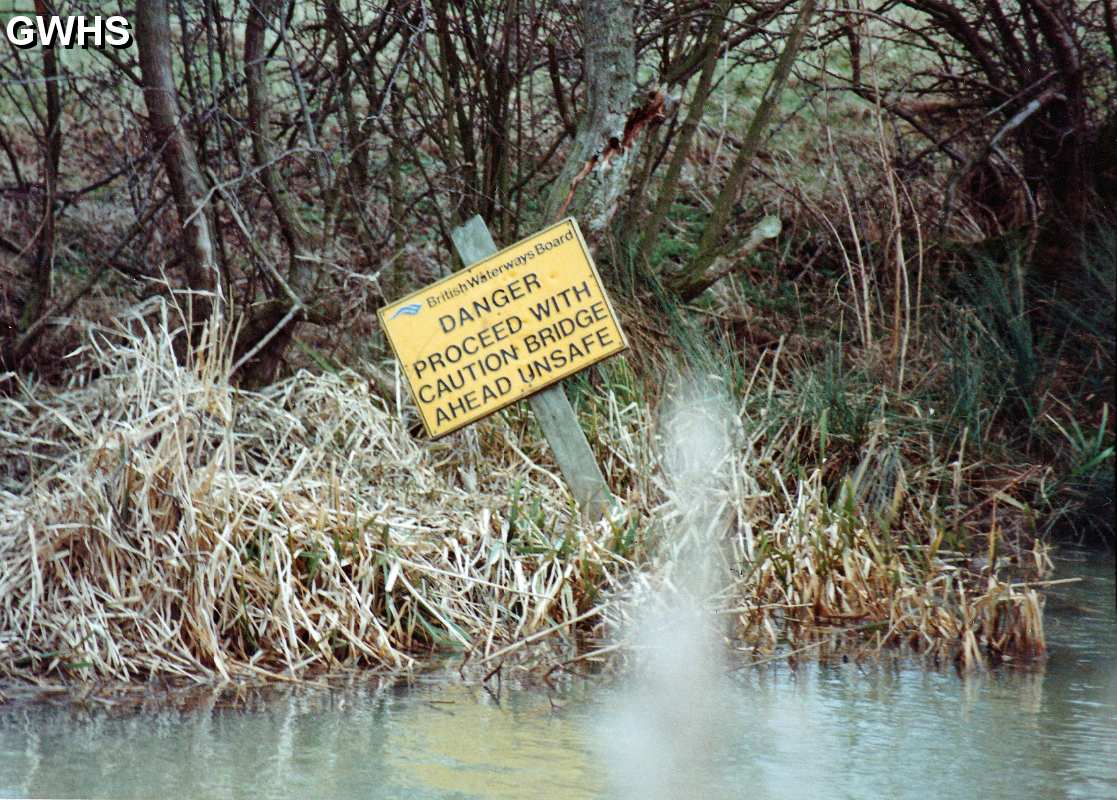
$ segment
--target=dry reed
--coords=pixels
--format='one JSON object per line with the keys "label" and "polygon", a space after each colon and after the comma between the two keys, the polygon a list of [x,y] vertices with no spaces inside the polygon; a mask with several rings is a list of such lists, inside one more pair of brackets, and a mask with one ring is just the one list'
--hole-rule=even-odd
{"label": "dry reed", "polygon": [[[589,409],[599,455],[624,500],[615,520],[591,525],[577,518],[540,441],[514,428],[515,411],[433,444],[414,440],[405,418],[356,374],[297,374],[256,394],[232,387],[228,343],[213,330],[185,366],[176,358],[174,314],[160,301],[152,301],[106,327],[91,328],[67,388],[53,388],[6,376],[16,386],[0,403],[0,675],[46,683],[81,677],[134,682],[156,675],[203,681],[244,678],[292,679],[340,667],[402,667],[447,649],[488,667],[543,641],[551,645],[546,664],[590,660],[603,639],[618,634],[633,581],[670,585],[684,514],[663,484],[653,410],[606,392]],[[709,606],[734,621],[731,637],[759,654],[808,643],[838,629],[886,643],[906,642],[976,666],[988,657],[1043,652],[1041,599],[1035,592],[951,562],[930,525],[921,546],[904,551],[859,509],[853,495],[827,504],[818,472],[800,479],[782,474],[776,453],[800,431],[755,425],[743,405],[717,521],[723,528],[722,575]],[[902,488],[902,475],[887,486],[892,506],[908,508],[910,528],[926,521]]]}

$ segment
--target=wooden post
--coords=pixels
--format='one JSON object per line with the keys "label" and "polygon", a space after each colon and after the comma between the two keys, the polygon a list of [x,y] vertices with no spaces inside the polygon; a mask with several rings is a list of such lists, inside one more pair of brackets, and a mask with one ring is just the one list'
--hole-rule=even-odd
{"label": "wooden post", "polygon": [[[607,513],[614,500],[561,384],[557,383],[532,395],[528,399],[564,477],[583,513],[593,520],[599,519]],[[452,240],[465,267],[469,266],[495,253],[498,249],[485,222],[480,215],[476,215],[452,232]]]}

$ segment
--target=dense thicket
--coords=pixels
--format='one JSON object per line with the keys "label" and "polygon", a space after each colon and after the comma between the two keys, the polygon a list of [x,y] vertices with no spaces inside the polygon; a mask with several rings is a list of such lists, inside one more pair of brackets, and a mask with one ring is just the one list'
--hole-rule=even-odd
{"label": "dense thicket", "polygon": [[[1029,423],[1067,407],[1083,430],[1111,434],[1112,322],[1097,311],[1111,301],[1117,150],[1117,31],[1112,0],[911,0],[628,2],[265,0],[155,0],[134,4],[43,0],[36,9],[61,14],[124,13],[132,21],[136,44],[123,50],[6,49],[0,64],[0,365],[9,370],[56,379],[83,321],[97,323],[151,295],[166,295],[197,326],[215,313],[236,332],[234,378],[261,387],[304,363],[369,369],[387,356],[372,313],[384,302],[455,268],[449,231],[472,215],[483,215],[499,243],[509,243],[559,215],[577,215],[634,334],[636,363],[686,344],[659,322],[664,310],[697,300],[717,307],[705,326],[746,361],[790,334],[817,365],[828,341],[848,347],[868,379],[903,393],[934,383],[957,396],[956,413],[984,441],[1003,419]],[[970,322],[947,321],[941,309],[960,302]],[[981,378],[959,359],[988,355]],[[1084,464],[1106,450],[1082,444]],[[935,364],[922,384],[914,363]]]}
{"label": "dense thicket", "polygon": [[[560,0],[112,0],[35,0],[38,14],[123,13],[133,23],[134,46],[85,51],[0,45],[0,647],[0,674],[25,676],[293,676],[326,666],[397,665],[433,648],[461,647],[482,666],[530,642],[567,640],[556,668],[615,650],[578,650],[580,638],[615,636],[630,586],[668,584],[693,525],[693,499],[664,469],[671,392],[716,397],[727,436],[717,508],[702,520],[719,559],[715,607],[738,642],[765,660],[783,644],[797,653],[825,642],[903,645],[969,667],[1043,652],[1041,578],[1051,566],[1045,537],[1054,529],[1112,538],[1114,307],[1117,266],[1117,28],[1113,0]],[[377,307],[456,269],[450,231],[477,213],[505,245],[566,214],[578,218],[620,314],[632,349],[565,382],[618,506],[613,520],[580,520],[544,441],[522,403],[432,444],[420,439],[413,409],[376,324]]]}

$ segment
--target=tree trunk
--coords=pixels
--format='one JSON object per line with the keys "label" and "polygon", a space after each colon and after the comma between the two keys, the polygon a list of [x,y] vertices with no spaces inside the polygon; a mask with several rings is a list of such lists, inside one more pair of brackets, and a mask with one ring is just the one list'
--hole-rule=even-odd
{"label": "tree trunk", "polygon": [[719,44],[727,15],[731,4],[731,0],[720,0],[713,10],[708,26],[704,47],[705,51],[699,81],[683,124],[655,204],[649,218],[644,226],[637,261],[641,266],[648,261],[654,248],[659,231],[677,194],[680,176],[690,150],[693,138],[701,122],[710,93],[719,55]]}
{"label": "tree trunk", "polygon": [[[42,215],[39,226],[36,249],[31,262],[32,276],[30,290],[19,320],[19,332],[25,335],[44,313],[51,295],[55,245],[55,207],[62,141],[62,126],[59,65],[56,48],[46,46],[42,51],[46,102],[44,178],[44,189]],[[14,366],[24,359],[34,344],[35,338],[16,336],[22,346],[6,347],[0,357],[0,366]],[[44,0],[35,0],[36,15],[47,16],[54,12]]]}
{"label": "tree trunk", "polygon": [[191,296],[192,320],[196,326],[208,319],[220,302],[219,279],[206,210],[206,190],[191,143],[183,127],[184,122],[179,108],[172,67],[172,43],[167,0],[145,0],[136,4],[136,38],[149,123],[156,149],[160,151],[182,228],[185,266],[189,288],[203,294]]}
{"label": "tree trunk", "polygon": [[626,137],[626,126],[631,112],[635,82],[635,36],[633,6],[628,0],[582,0],[586,89],[586,110],[580,121],[573,146],[546,203],[544,216],[547,223],[564,214],[575,214],[588,238],[597,239],[607,229],[628,182],[635,155],[630,136]]}
{"label": "tree trunk", "polygon": [[307,289],[305,277],[307,270],[299,256],[306,255],[304,245],[307,234],[296,213],[291,207],[285,183],[277,173],[271,151],[271,96],[266,73],[265,36],[269,19],[282,5],[275,0],[258,0],[249,7],[244,44],[244,65],[247,96],[247,121],[252,143],[253,161],[279,226],[280,232],[288,251],[288,278],[295,292]]}
{"label": "tree trunk", "polygon": [[815,0],[803,0],[764,95],[749,126],[726,181],[715,202],[711,213],[704,227],[696,255],[683,271],[671,276],[666,283],[685,300],[694,298],[726,273],[721,270],[709,270],[715,260],[726,248],[722,241],[732,210],[740,195],[749,169],[778,106],[783,89],[805,35],[816,4]]}
{"label": "tree trunk", "polygon": [[[285,183],[275,167],[271,149],[271,100],[266,68],[265,42],[269,19],[282,10],[283,3],[276,0],[257,0],[249,9],[244,42],[244,65],[247,96],[247,120],[252,142],[253,161],[276,219],[288,253],[288,283],[296,297],[283,298],[252,315],[240,335],[237,350],[238,356],[255,348],[266,335],[271,337],[245,365],[242,380],[249,385],[261,385],[274,379],[283,356],[293,337],[298,319],[287,314],[297,304],[303,304],[312,291],[312,275],[306,258],[308,234],[290,203]],[[284,326],[275,332],[277,325]]]}
{"label": "tree trunk", "polygon": [[1048,155],[1047,179],[1052,207],[1042,230],[1039,243],[1038,276],[1043,284],[1059,289],[1076,284],[1081,276],[1083,238],[1091,228],[1092,207],[1096,199],[1096,175],[1090,162],[1090,154],[1094,144],[1090,139],[1098,132],[1090,130],[1088,89],[1084,77],[1083,52],[1075,34],[1076,6],[1068,0],[1030,3],[1036,16],[1040,32],[1052,56],[1053,65],[1059,70],[1063,98],[1048,105],[1046,125],[1036,131],[1050,130],[1057,133],[1036,135]]}

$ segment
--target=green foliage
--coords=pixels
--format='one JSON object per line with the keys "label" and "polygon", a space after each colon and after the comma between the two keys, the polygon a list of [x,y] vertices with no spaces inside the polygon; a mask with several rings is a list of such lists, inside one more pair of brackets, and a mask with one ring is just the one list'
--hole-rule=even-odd
{"label": "green foliage", "polygon": [[847,367],[839,344],[828,350],[821,364],[807,374],[798,388],[802,401],[802,412],[818,426],[820,451],[824,452],[839,442],[858,451],[867,439],[871,420],[880,413],[879,403],[869,391],[869,384],[866,377]]}
{"label": "green foliage", "polygon": [[681,368],[685,373],[713,376],[723,384],[731,396],[742,396],[749,377],[742,360],[736,352],[732,341],[719,329],[708,330],[704,328],[700,317],[686,310],[674,295],[664,292],[657,297],[662,313],[662,318],[676,347],[677,362],[671,366]]}
{"label": "green foliage", "polygon": [[1063,327],[1059,339],[1065,345],[1064,354],[1079,363],[1092,364],[1097,368],[1085,370],[1083,392],[1111,391],[1115,364],[1114,342],[1117,338],[1117,320],[1114,315],[1114,308],[1117,303],[1117,228],[1104,228],[1087,241],[1082,250],[1082,264],[1076,275],[1077,279],[1060,298],[1056,298],[1052,305],[1054,315]]}
{"label": "green foliage", "polygon": [[1080,538],[1100,537],[1113,542],[1115,537],[1113,500],[1115,443],[1110,421],[1110,409],[1108,404],[1102,406],[1101,418],[1092,429],[1079,424],[1072,416],[1064,424],[1049,416],[1048,421],[1058,432],[1057,446],[1061,445],[1062,476],[1046,489],[1044,500],[1054,510],[1047,524],[1049,528],[1059,527]]}
{"label": "green foliage", "polygon": [[304,549],[296,550],[295,557],[300,568],[300,572],[308,582],[313,581],[318,573],[322,560],[326,557],[327,553],[324,549],[318,546],[314,546]]}
{"label": "green foliage", "polygon": [[559,537],[555,519],[549,519],[541,497],[537,496],[528,501],[522,497],[523,481],[517,479],[512,488],[509,511],[509,548],[518,555],[553,555],[565,558],[574,548],[573,532],[569,530]]}
{"label": "green foliage", "polygon": [[1030,416],[1033,410],[1041,368],[1040,359],[1029,313],[1025,305],[1022,267],[1018,255],[1013,255],[1009,264],[1004,269],[988,262],[979,262],[978,273],[972,281],[966,281],[966,292],[983,334],[978,340],[984,356],[994,364],[1000,363],[1004,366],[990,374],[1002,384],[1004,393],[1011,399],[1019,403]]}
{"label": "green foliage", "polygon": [[1030,311],[1026,306],[1023,270],[1017,255],[1012,255],[1006,264],[998,264],[983,258],[976,260],[973,273],[960,276],[962,306],[949,313],[942,333],[952,401],[950,416],[970,431],[972,442],[985,442],[999,413],[1008,409],[1014,419],[1026,422],[1034,419],[1044,364],[1042,343],[1037,340]]}
{"label": "green foliage", "polygon": [[651,254],[652,265],[657,274],[663,271],[667,264],[685,264],[692,258],[697,249],[698,237],[701,232],[701,226],[707,216],[704,209],[691,203],[676,202],[672,204],[668,214],[669,219],[674,223],[669,231],[660,233]]}
{"label": "green foliage", "polygon": [[633,514],[627,521],[619,523],[615,522],[610,522],[612,533],[610,548],[613,552],[625,558],[632,558],[638,539],[640,519]]}
{"label": "green foliage", "polygon": [[951,337],[944,340],[945,359],[949,373],[950,418],[971,431],[972,439],[979,444],[984,441],[999,407],[1003,385],[1000,380],[996,360],[987,357],[980,346],[987,341],[977,325],[962,322]]}

